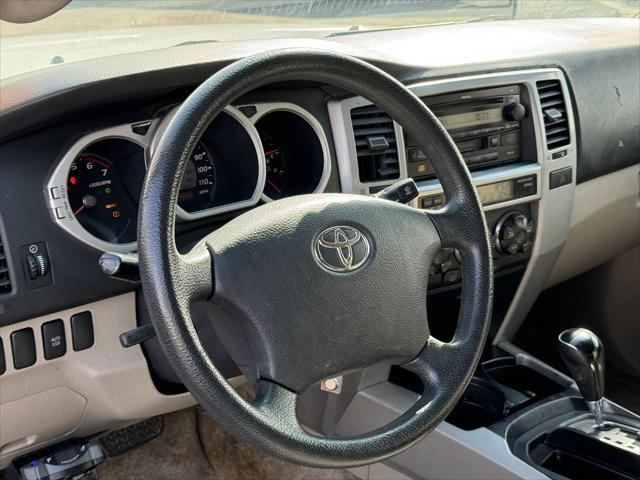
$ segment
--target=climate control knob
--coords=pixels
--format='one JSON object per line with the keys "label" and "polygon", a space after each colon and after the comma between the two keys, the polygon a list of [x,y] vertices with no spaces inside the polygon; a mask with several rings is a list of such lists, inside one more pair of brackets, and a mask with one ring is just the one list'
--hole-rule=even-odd
{"label": "climate control knob", "polygon": [[498,221],[495,231],[495,245],[497,250],[501,253],[509,255],[513,255],[529,252],[532,246],[535,228],[534,222],[527,218],[523,213],[517,211],[513,211],[506,214]]}
{"label": "climate control knob", "polygon": [[526,115],[526,110],[525,106],[519,103],[512,103],[504,107],[504,115],[507,120],[512,121],[519,121],[523,119]]}

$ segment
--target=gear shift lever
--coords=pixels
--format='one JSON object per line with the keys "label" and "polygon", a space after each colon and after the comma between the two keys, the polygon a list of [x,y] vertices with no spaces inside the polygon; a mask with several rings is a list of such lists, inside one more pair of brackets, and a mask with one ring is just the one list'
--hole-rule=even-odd
{"label": "gear shift lever", "polygon": [[605,377],[604,366],[604,350],[602,342],[593,332],[583,328],[574,328],[563,331],[558,338],[558,349],[561,357],[567,366],[588,406],[595,418],[597,428],[602,426],[602,401],[604,394],[604,381]]}

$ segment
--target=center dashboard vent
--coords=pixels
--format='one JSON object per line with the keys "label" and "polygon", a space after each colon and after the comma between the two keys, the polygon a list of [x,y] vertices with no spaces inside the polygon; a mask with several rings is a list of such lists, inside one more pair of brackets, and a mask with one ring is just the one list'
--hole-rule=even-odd
{"label": "center dashboard vent", "polygon": [[356,147],[360,182],[372,182],[398,179],[400,172],[397,145],[393,120],[384,112],[374,105],[356,108],[351,110],[351,119]]}
{"label": "center dashboard vent", "polygon": [[548,151],[570,144],[570,137],[566,106],[561,85],[559,80],[549,80],[547,81],[539,81],[536,85],[539,98],[541,104],[547,147]]}
{"label": "center dashboard vent", "polygon": [[0,235],[0,296],[4,294],[10,293],[12,288],[10,279],[9,274],[8,262],[6,252],[3,245],[2,241],[2,237]]}

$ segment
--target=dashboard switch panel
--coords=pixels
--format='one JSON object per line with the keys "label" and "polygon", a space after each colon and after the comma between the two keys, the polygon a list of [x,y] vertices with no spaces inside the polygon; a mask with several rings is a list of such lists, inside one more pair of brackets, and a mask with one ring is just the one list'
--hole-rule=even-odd
{"label": "dashboard switch panel", "polygon": [[64,324],[62,320],[58,319],[44,323],[42,326],[42,331],[44,355],[46,360],[51,360],[63,356],[66,352],[66,342]]}
{"label": "dashboard switch panel", "polygon": [[24,273],[28,289],[30,290],[53,284],[49,257],[45,242],[35,242],[20,247]]}
{"label": "dashboard switch panel", "polygon": [[81,351],[89,348],[94,345],[94,332],[91,312],[87,311],[71,316],[71,326],[73,341],[73,347],[74,351]]}
{"label": "dashboard switch panel", "polygon": [[14,367],[16,369],[21,369],[32,366],[36,361],[36,352],[34,334],[33,329],[29,328],[25,328],[13,332],[11,335],[11,343]]}

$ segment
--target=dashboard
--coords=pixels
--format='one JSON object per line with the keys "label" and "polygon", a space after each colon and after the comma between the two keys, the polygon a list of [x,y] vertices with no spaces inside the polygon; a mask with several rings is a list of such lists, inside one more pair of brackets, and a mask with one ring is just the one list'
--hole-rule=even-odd
{"label": "dashboard", "polygon": [[[295,104],[279,102],[229,107],[211,123],[192,151],[181,181],[178,198],[177,219],[183,222],[206,218],[254,206],[260,201],[268,202],[294,195],[323,191],[331,172],[331,165],[326,137],[318,121],[308,112]],[[95,131],[78,139],[56,166],[47,183],[45,193],[54,222],[76,239],[97,250],[121,252],[136,251],[138,205],[147,165],[151,162],[160,138],[179,106],[162,109],[152,118]]]}
{"label": "dashboard", "polygon": [[[182,389],[162,389],[158,377],[177,383],[156,342],[123,349],[118,336],[150,321],[138,285],[105,276],[97,263],[103,252],[136,252],[138,210],[144,176],[160,140],[182,102],[202,81],[232,61],[273,48],[301,47],[322,48],[362,58],[382,68],[405,84],[441,118],[470,170],[482,201],[495,246],[496,298],[491,336],[494,342],[511,339],[544,286],[585,271],[637,245],[639,241],[640,107],[637,20],[594,19],[494,22],[360,33],[321,40],[284,39],[191,45],[60,65],[47,70],[2,81],[0,102],[0,404],[3,410],[0,432],[0,470],[17,455],[70,435],[90,435],[191,405],[195,401]],[[399,180],[413,178],[420,189],[413,207],[435,211],[446,201],[428,159],[402,127],[368,100],[325,84],[294,82],[266,86],[240,97],[210,124],[192,152],[180,182],[175,232],[178,248],[185,249],[216,228],[257,205],[304,193],[337,192],[371,195]],[[462,265],[454,250],[437,254],[429,276],[429,308],[437,308],[444,325],[459,292]],[[61,321],[69,345],[60,357],[46,358],[44,325]],[[215,361],[228,362],[210,330],[216,312],[201,311],[193,319]],[[76,320],[91,317],[94,342],[85,349],[71,348]],[[23,352],[29,362],[15,364],[15,352]],[[29,348],[15,345],[14,339],[27,336]],[[59,409],[55,420],[47,414],[53,404]],[[447,336],[434,325],[432,334]],[[239,373],[231,367],[228,378]]]}

